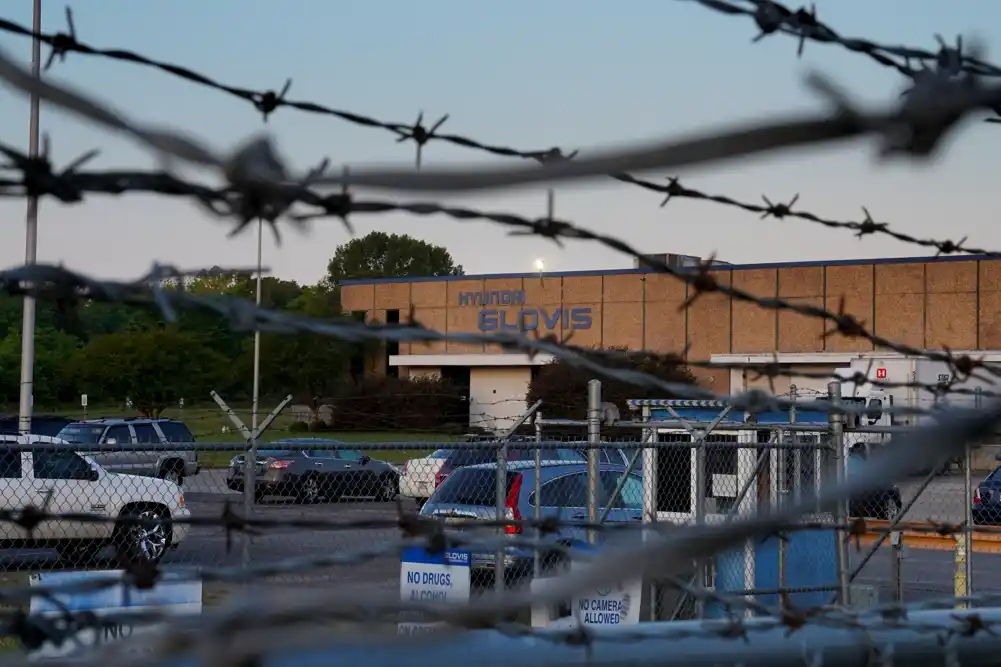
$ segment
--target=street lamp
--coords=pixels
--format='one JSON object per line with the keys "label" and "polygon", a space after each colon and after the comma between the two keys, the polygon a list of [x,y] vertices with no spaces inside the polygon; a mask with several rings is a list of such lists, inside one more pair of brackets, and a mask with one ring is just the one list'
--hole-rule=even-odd
{"label": "street lamp", "polygon": [[[23,435],[30,432],[33,403],[33,382],[35,315],[35,297],[26,293],[23,303],[19,414],[19,430]],[[37,255],[37,224],[38,202],[37,196],[29,196],[27,203],[25,249],[25,265],[32,265],[36,263]],[[39,140],[39,113],[40,101],[37,92],[32,92],[30,96],[29,146],[28,154],[31,159],[37,157]],[[40,53],[41,41],[35,36],[32,40],[31,76],[37,80],[40,76]],[[41,31],[41,0],[34,0],[33,9],[33,31],[37,36]]]}

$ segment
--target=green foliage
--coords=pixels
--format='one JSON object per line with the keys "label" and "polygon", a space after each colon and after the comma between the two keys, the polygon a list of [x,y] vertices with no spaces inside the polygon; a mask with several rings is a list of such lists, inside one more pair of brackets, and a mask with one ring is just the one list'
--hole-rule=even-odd
{"label": "green foliage", "polygon": [[362,430],[417,431],[439,431],[442,424],[454,423],[458,431],[465,429],[468,422],[468,402],[463,390],[448,380],[438,377],[425,377],[414,379],[404,379],[389,377],[367,378],[360,383],[347,385],[332,403],[333,411],[333,429],[340,431]]}
{"label": "green foliage", "polygon": [[113,403],[128,397],[141,415],[155,417],[187,394],[199,398],[208,394],[226,366],[227,359],[205,344],[201,335],[171,327],[137,332],[124,331],[97,336],[75,356],[69,366],[70,372],[98,402]]}
{"label": "green foliage", "polygon": [[[539,369],[530,383],[527,401],[530,405],[540,398],[543,402],[540,409],[545,416],[553,418],[586,419],[588,382],[595,377],[589,372],[560,359],[556,359]],[[644,352],[631,352],[623,348],[610,348],[596,351],[603,365],[615,368],[637,370],[670,382],[686,384],[696,384],[696,380],[681,358],[675,355],[661,355]],[[662,391],[641,387],[634,384],[600,378],[602,382],[602,401],[616,404],[624,418],[628,413],[627,399],[668,399],[676,397]]]}
{"label": "green foliage", "polygon": [[[53,302],[39,301],[36,312],[34,400],[37,409],[77,403],[84,392],[92,404],[123,404],[128,397],[139,412],[154,416],[183,398],[190,404],[206,401],[212,388],[233,402],[250,399],[253,380],[254,338],[252,331],[235,331],[223,317],[209,312],[180,308],[177,321],[168,325],[156,310],[113,303],[83,302],[73,309],[57,309]],[[320,334],[265,332],[261,335],[260,395],[268,401],[292,393],[297,402],[316,408],[333,397],[354,395],[348,375],[352,360],[371,351],[377,344],[348,343]],[[445,249],[410,237],[375,233],[339,246],[330,262],[331,277],[454,275],[463,273]],[[328,276],[311,286],[269,276],[261,280],[261,306],[291,312],[319,321],[342,318],[339,287]],[[19,402],[23,299],[0,294],[0,402],[8,408]],[[182,289],[204,296],[218,295],[254,301],[256,294],[256,277],[212,272],[185,281]],[[412,399],[408,410],[427,411],[433,416],[440,406],[426,397]],[[431,423],[416,416],[400,417],[400,423]],[[177,282],[166,281],[164,288],[181,289]],[[423,393],[406,385],[402,393]]]}
{"label": "green foliage", "polygon": [[456,264],[446,249],[406,235],[391,234],[375,231],[339,246],[328,264],[328,280],[334,284],[341,280],[371,278],[446,276],[465,275],[462,266]]}
{"label": "green foliage", "polygon": [[[81,344],[79,339],[50,327],[43,327],[36,330],[33,376],[33,392],[35,404],[52,405],[71,398],[74,392],[72,375],[66,371],[66,361],[73,358],[79,351]],[[20,329],[9,332],[4,338],[0,338],[0,403],[16,403],[19,399],[20,388],[21,334]]]}

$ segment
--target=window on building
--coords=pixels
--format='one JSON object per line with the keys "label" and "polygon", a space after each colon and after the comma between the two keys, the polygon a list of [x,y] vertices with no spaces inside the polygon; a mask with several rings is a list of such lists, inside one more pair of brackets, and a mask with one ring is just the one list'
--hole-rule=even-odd
{"label": "window on building", "polygon": [[[391,341],[386,343],[385,349],[386,353],[386,359],[387,375],[390,377],[399,377],[399,366],[389,365],[389,357],[399,355],[399,342]],[[386,323],[390,325],[400,324],[400,311],[397,309],[386,310]]]}
{"label": "window on building", "polygon": [[[365,351],[364,346],[355,346],[355,350],[351,357],[349,365],[349,374],[353,382],[359,382],[365,377]],[[367,318],[367,311],[363,310],[351,311],[350,317],[356,321],[364,323]]]}

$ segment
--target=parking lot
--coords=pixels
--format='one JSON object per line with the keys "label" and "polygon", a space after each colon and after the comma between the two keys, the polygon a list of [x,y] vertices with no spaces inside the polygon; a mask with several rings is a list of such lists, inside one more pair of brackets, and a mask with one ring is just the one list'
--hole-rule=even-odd
{"label": "parking lot", "polygon": [[[343,595],[364,598],[393,596],[399,588],[399,563],[396,557],[363,558],[359,555],[399,538],[397,529],[350,528],[334,530],[305,530],[300,528],[278,527],[266,529],[251,538],[250,555],[251,566],[288,562],[294,565],[287,571],[257,583],[280,584],[283,589],[329,587]],[[311,518],[327,518],[346,524],[376,520],[393,521],[397,511],[394,503],[367,501],[348,501],[330,504],[300,505],[287,499],[269,498],[257,505],[258,517],[286,521]],[[228,568],[241,566],[243,535],[227,535],[223,527],[193,526],[187,540],[165,558],[164,564],[205,568]],[[906,597],[917,599],[951,595],[953,590],[954,556],[948,552],[909,550],[902,570]],[[241,511],[242,495],[225,488],[225,470],[206,470],[185,481],[186,503],[194,516],[221,517],[227,501],[236,504],[236,511]],[[964,508],[962,476],[936,478],[906,516],[912,520],[962,521]],[[60,567],[53,551],[5,552],[0,559],[0,566],[9,573],[23,573]],[[856,582],[880,588],[882,600],[889,600],[892,584],[890,550],[884,547],[866,566]],[[1001,556],[975,554],[973,561],[975,591],[996,593],[1001,585]],[[210,583],[205,585],[206,603],[220,600],[241,589],[241,583]],[[309,558],[341,556],[345,562],[320,569],[309,567]],[[914,480],[900,484],[905,503],[911,497],[920,481]],[[856,563],[864,553],[852,551],[851,558]],[[104,566],[113,567],[110,559]]]}

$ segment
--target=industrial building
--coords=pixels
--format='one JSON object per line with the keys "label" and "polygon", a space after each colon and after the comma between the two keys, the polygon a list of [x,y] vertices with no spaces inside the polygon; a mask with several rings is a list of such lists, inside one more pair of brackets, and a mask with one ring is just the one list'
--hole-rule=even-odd
{"label": "industrial building", "polygon": [[[580,346],[626,347],[664,353],[688,350],[688,358],[719,362],[772,361],[776,353],[780,362],[801,370],[833,372],[861,356],[883,355],[865,340],[823,335],[829,326],[819,319],[759,307],[717,294],[704,294],[688,309],[680,308],[690,294],[684,281],[640,267],[621,270],[502,274],[449,277],[343,281],[341,296],[344,311],[373,322],[405,322],[410,313],[424,326],[446,332],[485,332],[518,328],[519,323],[542,334],[556,334]],[[918,348],[948,348],[955,352],[1001,350],[1001,260],[992,256],[956,256],[733,265],[720,262],[713,270],[716,280],[759,296],[838,310],[842,306],[878,335]],[[507,353],[489,346],[439,342],[391,346],[366,359],[363,372],[406,375],[441,374],[469,384],[471,414],[489,414],[494,421],[485,425],[501,428],[520,412],[533,367],[549,362],[549,357]],[[724,394],[767,382],[739,371],[707,369],[694,371],[704,385]],[[659,258],[682,268],[698,263],[698,257],[660,254]],[[779,393],[788,390],[788,378],[774,386]]]}

